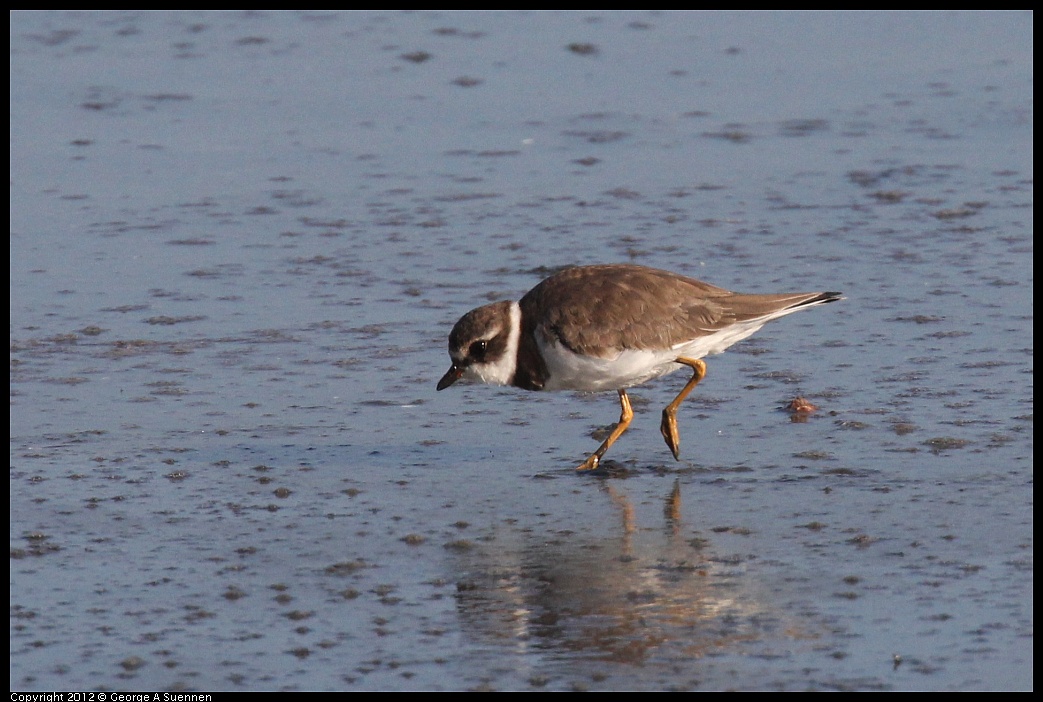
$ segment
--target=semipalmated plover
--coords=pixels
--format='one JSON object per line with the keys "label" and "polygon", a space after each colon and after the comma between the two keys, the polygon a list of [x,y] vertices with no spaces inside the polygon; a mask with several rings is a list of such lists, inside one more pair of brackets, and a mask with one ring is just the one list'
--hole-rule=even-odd
{"label": "semipalmated plover", "polygon": [[627,429],[634,415],[626,389],[685,367],[693,369],[692,377],[662,413],[661,432],[675,459],[679,459],[679,437],[675,415],[679,405],[707,373],[703,357],[721,352],[760,329],[768,321],[810,307],[842,299],[839,292],[768,294],[738,294],[676,273],[630,264],[610,264],[566,268],[539,283],[519,301],[501,301],[477,308],[462,316],[450,333],[448,347],[452,365],[436,386],[441,391],[461,378],[495,385],[510,385],[528,390],[618,391],[621,418],[609,436],[577,470],[595,470],[605,452]]}

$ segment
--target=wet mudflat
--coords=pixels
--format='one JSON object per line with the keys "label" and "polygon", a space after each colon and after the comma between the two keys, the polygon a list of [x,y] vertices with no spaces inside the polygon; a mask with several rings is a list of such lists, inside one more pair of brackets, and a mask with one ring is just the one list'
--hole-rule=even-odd
{"label": "wet mudflat", "polygon": [[[548,690],[947,690],[1032,689],[1032,15],[1012,13],[372,13],[14,13],[11,17],[11,496],[11,689]],[[674,461],[658,434],[659,413],[684,381],[672,375],[632,392],[636,420],[595,475],[573,471],[619,414],[614,395],[544,394],[462,385],[436,394],[449,329],[462,312],[494,299],[516,298],[560,265],[626,260],[674,270],[738,291],[843,290],[847,300],[780,320],[708,363],[708,376],[680,411],[681,461]],[[793,398],[806,397],[817,410],[793,413]]]}

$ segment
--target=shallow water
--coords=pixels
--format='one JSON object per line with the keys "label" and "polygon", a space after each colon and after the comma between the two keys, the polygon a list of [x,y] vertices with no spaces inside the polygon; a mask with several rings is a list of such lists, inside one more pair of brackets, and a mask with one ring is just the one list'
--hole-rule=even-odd
{"label": "shallow water", "polygon": [[[550,690],[569,689],[988,690],[1032,688],[1032,15],[1018,13],[368,13],[19,12],[11,14],[11,689]],[[448,365],[445,335],[462,312],[491,300],[518,297],[559,265],[626,260],[679,271],[737,291],[844,290],[846,301],[785,318],[708,363],[709,376],[680,410],[681,460],[675,463],[658,435],[658,414],[684,380],[675,374],[632,392],[637,418],[594,476],[572,471],[619,413],[614,395],[536,394],[490,387],[433,387]],[[782,409],[799,394],[820,408],[805,418]]]}

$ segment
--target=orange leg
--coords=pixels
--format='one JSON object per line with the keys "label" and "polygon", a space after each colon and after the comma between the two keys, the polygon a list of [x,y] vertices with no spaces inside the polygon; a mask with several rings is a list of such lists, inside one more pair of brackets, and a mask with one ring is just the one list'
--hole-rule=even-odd
{"label": "orange leg", "polygon": [[621,411],[620,420],[611,433],[595,452],[582,464],[576,470],[584,471],[597,469],[601,458],[610,446],[627,430],[634,416],[629,398],[625,390],[621,389],[617,391],[620,399]]}
{"label": "orange leg", "polygon": [[694,372],[692,377],[672,402],[662,412],[661,432],[676,461],[679,460],[679,434],[676,419],[676,412],[682,402],[701,380],[706,376],[706,365],[702,360],[679,357],[674,361],[692,368]]}

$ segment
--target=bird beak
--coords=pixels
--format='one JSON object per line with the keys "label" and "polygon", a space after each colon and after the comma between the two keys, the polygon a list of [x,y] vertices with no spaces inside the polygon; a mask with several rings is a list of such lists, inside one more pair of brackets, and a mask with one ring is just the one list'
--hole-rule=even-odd
{"label": "bird beak", "polygon": [[464,368],[454,363],[437,384],[437,390],[440,391],[448,387],[461,378],[464,372]]}

